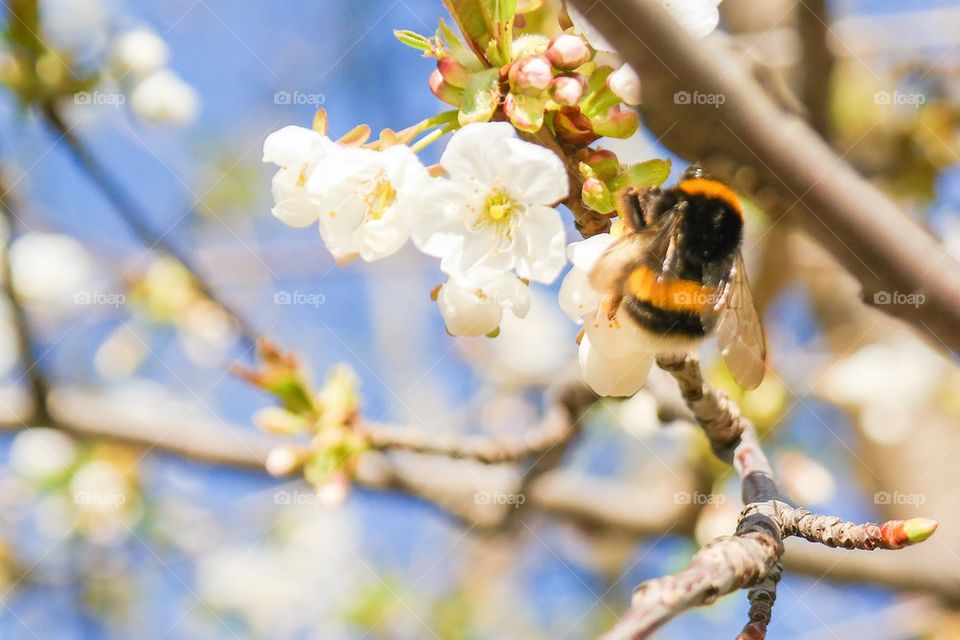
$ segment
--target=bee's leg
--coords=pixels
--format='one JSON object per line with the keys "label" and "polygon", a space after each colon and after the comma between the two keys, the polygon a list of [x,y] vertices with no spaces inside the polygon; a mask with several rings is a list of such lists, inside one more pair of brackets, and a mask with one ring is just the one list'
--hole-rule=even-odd
{"label": "bee's leg", "polygon": [[608,302],[607,313],[607,317],[610,321],[614,320],[620,307],[623,298],[623,294],[611,295],[611,296]]}
{"label": "bee's leg", "polygon": [[688,167],[682,175],[680,180],[686,180],[706,177],[706,174],[704,170],[700,165],[695,163]]}

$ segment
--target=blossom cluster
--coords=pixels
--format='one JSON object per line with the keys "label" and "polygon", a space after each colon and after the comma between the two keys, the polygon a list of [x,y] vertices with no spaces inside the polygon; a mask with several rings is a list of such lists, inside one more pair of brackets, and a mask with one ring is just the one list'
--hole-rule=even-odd
{"label": "blossom cluster", "polygon": [[[464,2],[451,5],[460,35],[443,22],[433,38],[410,31],[395,31],[399,40],[437,62],[427,84],[435,96],[454,108],[398,132],[388,130],[369,143],[370,128],[363,124],[336,140],[328,136],[326,114],[319,110],[312,128],[286,126],[265,140],[263,160],[279,167],[272,181],[273,215],[292,227],[318,226],[323,242],[340,264],[358,257],[369,262],[393,255],[410,241],[419,251],[436,258],[448,280],[433,293],[450,335],[496,337],[505,311],[524,319],[531,304],[530,282],[553,284],[569,257],[574,266],[560,287],[560,305],[570,318],[585,325],[580,342],[580,363],[586,381],[601,395],[632,395],[643,383],[657,350],[632,324],[618,322],[608,297],[590,287],[588,272],[615,236],[604,232],[568,246],[559,204],[606,219],[618,230],[617,194],[625,189],[657,186],[669,177],[670,163],[660,160],[626,165],[613,152],[593,145],[604,138],[632,137],[639,126],[640,78],[582,29],[558,2],[503,3],[495,16],[485,2]],[[685,3],[661,2],[693,35],[701,37],[716,27],[718,0],[698,0]],[[417,157],[418,150],[453,132],[437,166],[426,167]]]}
{"label": "blossom cluster", "polygon": [[410,240],[424,253],[440,258],[440,268],[449,277],[436,296],[450,334],[461,336],[479,336],[496,331],[505,308],[522,318],[529,306],[528,281],[553,282],[564,265],[565,231],[560,215],[553,205],[568,195],[568,179],[562,161],[549,150],[518,139],[509,123],[480,123],[464,126],[452,137],[439,162],[444,177],[433,177],[408,145],[398,144],[379,150],[337,144],[320,131],[290,125],[268,136],[264,146],[264,159],[280,167],[273,179],[274,215],[285,223],[299,227],[317,224],[323,241],[337,260],[343,262],[356,257],[371,261],[391,256]]}

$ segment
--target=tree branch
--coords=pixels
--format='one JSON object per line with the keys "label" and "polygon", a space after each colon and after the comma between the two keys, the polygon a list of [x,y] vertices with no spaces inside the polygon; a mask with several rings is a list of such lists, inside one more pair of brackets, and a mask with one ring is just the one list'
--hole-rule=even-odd
{"label": "tree branch", "polygon": [[[750,175],[750,190],[775,218],[794,211],[805,229],[830,251],[861,284],[864,302],[873,305],[876,292],[924,293],[924,305],[882,305],[877,308],[902,319],[951,348],[960,351],[960,267],[928,232],[907,218],[886,196],[862,178],[800,119],[781,110],[730,54],[710,41],[694,42],[653,0],[571,0],[637,71],[642,79],[643,110],[648,128],[681,157],[703,162],[708,170],[740,187],[735,175]],[[692,98],[704,95],[724,98],[705,101]],[[691,100],[679,100],[685,91]]]}

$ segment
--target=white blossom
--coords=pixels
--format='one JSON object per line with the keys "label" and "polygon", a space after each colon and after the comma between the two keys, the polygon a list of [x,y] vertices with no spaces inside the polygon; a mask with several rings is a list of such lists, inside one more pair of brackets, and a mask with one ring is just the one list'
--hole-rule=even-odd
{"label": "white blossom", "polygon": [[525,317],[530,307],[531,295],[528,285],[513,274],[504,273],[487,280],[476,274],[470,275],[459,274],[451,276],[450,280],[440,289],[437,300],[440,311],[449,333],[455,336],[483,336],[496,330],[500,325],[504,310],[508,309],[519,318]]}
{"label": "white blossom", "polygon": [[194,88],[188,84],[170,69],[161,69],[152,73],[134,86],[131,95],[131,106],[135,114],[144,121],[159,124],[185,125],[195,120],[199,107],[199,98]]}
{"label": "white blossom", "polygon": [[479,123],[465,126],[453,136],[439,162],[450,178],[433,180],[423,197],[422,216],[413,232],[414,243],[426,253],[442,258],[441,267],[448,273],[481,271],[492,274],[514,271],[522,278],[548,283],[555,279],[563,265],[565,232],[561,218],[553,205],[567,196],[569,188],[568,179],[563,163],[548,149],[516,139],[513,127],[507,123]]}
{"label": "white blossom", "polygon": [[169,49],[165,41],[150,29],[144,28],[137,28],[125,32],[116,37],[112,45],[111,60],[114,72],[121,77],[129,75],[135,78],[142,78],[162,68],[167,62],[169,58]]}
{"label": "white blossom", "polygon": [[27,301],[42,304],[66,304],[73,303],[77,294],[91,282],[93,265],[89,254],[82,244],[69,236],[51,233],[27,233],[16,239],[11,247],[9,256],[14,290]]}
{"label": "white blossom", "polygon": [[275,164],[279,167],[272,180],[272,194],[275,205],[271,210],[274,216],[286,224],[295,227],[304,227],[315,223],[319,220],[320,204],[311,198],[306,189],[307,180],[317,165],[330,154],[340,149],[334,142],[327,137],[313,130],[297,126],[287,126],[270,134],[265,140],[263,150],[263,161]]}
{"label": "white blossom", "polygon": [[610,234],[598,234],[583,241],[571,243],[567,253],[574,266],[561,283],[559,298],[560,306],[571,319],[584,324],[585,332],[581,339],[578,355],[583,378],[594,391],[603,396],[630,396],[637,392],[645,381],[656,354],[654,347],[649,338],[632,322],[621,318],[622,311],[611,318],[608,309],[609,297],[594,289],[589,283],[589,273],[614,239]]}
{"label": "white blossom", "polygon": [[347,148],[327,157],[317,165],[307,180],[307,191],[311,198],[320,204],[319,216],[320,232],[327,247],[336,258],[344,259],[358,253],[364,260],[371,261],[391,255],[401,248],[409,237],[414,217],[418,213],[420,192],[430,179],[426,170],[410,147],[399,145],[380,151],[357,148]]}
{"label": "white blossom", "polygon": [[76,461],[79,451],[73,439],[59,431],[48,428],[32,428],[19,433],[12,442],[10,453],[10,465],[19,475],[27,479],[38,481],[49,480],[67,471]]}
{"label": "white blossom", "polygon": [[717,27],[719,23],[719,13],[718,6],[722,0],[657,0],[684,28],[693,38],[700,39],[712,33]]}

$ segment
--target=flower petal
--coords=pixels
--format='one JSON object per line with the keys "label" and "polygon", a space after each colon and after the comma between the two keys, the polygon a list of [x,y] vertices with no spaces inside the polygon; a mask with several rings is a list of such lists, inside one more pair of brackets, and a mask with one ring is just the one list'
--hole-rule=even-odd
{"label": "flower petal", "polygon": [[594,348],[588,336],[584,336],[581,342],[578,355],[583,378],[592,389],[601,396],[632,396],[642,387],[648,375],[654,360],[654,354],[640,353],[618,358],[613,358]]}
{"label": "flower petal", "polygon": [[569,180],[564,164],[553,152],[538,145],[517,139],[508,139],[503,141],[504,155],[497,159],[498,175],[514,197],[531,204],[552,205],[565,198],[569,192]]}
{"label": "flower petal", "polygon": [[515,237],[517,257],[516,268],[518,276],[546,283],[553,282],[565,264],[565,230],[559,212],[548,206],[534,205],[529,207],[524,218],[524,224],[515,230]]}

